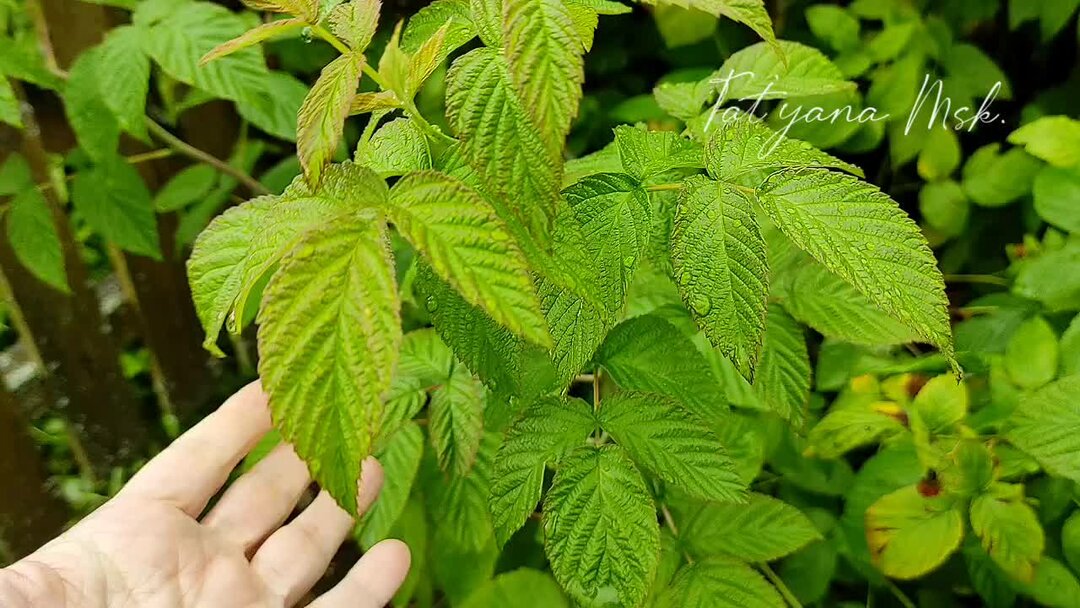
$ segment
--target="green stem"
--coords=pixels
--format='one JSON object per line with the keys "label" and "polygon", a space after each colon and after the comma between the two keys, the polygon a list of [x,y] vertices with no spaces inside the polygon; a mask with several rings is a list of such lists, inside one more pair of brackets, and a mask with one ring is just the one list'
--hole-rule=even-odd
{"label": "green stem", "polygon": [[917,608],[914,602],[904,594],[902,590],[894,583],[890,580],[886,578],[885,580],[886,586],[898,601],[906,608]]}
{"label": "green stem", "polygon": [[955,274],[945,274],[944,278],[946,282],[953,283],[983,284],[1008,287],[1011,283],[1006,279],[991,275]]}
{"label": "green stem", "polygon": [[342,54],[347,54],[353,51],[348,46],[333,34],[320,25],[316,24],[310,25],[312,33],[330,44]]}
{"label": "green stem", "polygon": [[645,190],[653,192],[660,191],[668,191],[679,190],[683,187],[681,183],[667,183],[665,184],[659,184],[647,186]]}
{"label": "green stem", "polygon": [[181,140],[151,118],[146,117],[145,121],[152,135],[179,153],[192,159],[210,165],[218,171],[235,179],[246,187],[252,194],[259,195],[272,194],[267,188],[245,172]]}
{"label": "green stem", "polygon": [[766,562],[762,562],[758,564],[758,567],[769,580],[779,591],[787,603],[793,608],[802,608],[802,605],[782,580],[771,568]]}

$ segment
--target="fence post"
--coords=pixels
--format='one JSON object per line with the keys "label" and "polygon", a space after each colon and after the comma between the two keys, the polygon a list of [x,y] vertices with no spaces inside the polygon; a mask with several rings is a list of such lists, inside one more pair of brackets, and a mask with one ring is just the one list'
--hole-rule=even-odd
{"label": "fence post", "polygon": [[14,397],[0,380],[0,479],[4,480],[4,489],[0,494],[0,566],[23,557],[60,533],[68,517],[66,505],[46,487],[46,480],[37,448],[19,411]]}

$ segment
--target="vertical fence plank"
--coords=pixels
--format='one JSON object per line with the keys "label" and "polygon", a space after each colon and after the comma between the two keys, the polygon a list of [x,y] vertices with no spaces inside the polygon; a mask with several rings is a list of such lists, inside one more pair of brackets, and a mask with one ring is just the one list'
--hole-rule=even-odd
{"label": "vertical fence plank", "polygon": [[0,477],[5,485],[0,494],[0,560],[0,565],[23,557],[58,534],[68,518],[67,508],[63,502],[49,491],[37,448],[18,409],[14,397],[0,380]]}

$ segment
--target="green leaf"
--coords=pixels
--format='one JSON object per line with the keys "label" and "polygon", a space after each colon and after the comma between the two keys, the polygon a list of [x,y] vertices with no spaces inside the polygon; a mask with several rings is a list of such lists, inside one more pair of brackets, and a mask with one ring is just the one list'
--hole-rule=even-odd
{"label": "green leaf", "polygon": [[622,174],[603,173],[587,177],[564,190],[563,194],[571,209],[583,234],[584,254],[588,256],[584,263],[594,265],[599,283],[596,287],[602,299],[609,307],[609,312],[616,313],[621,307],[634,272],[648,245],[651,222],[651,206],[646,192],[633,180]]}
{"label": "green leaf", "polygon": [[812,260],[807,260],[797,271],[789,287],[788,297],[783,301],[785,307],[793,316],[828,338],[864,345],[901,344],[914,341],[918,338],[913,331],[880,310],[850,284]]}
{"label": "green leaf", "polygon": [[700,557],[722,555],[748,562],[769,562],[794,552],[811,542],[822,538],[814,524],[798,509],[770,496],[752,493],[748,504],[730,504],[706,503],[693,510],[680,522],[680,537],[693,555]]}
{"label": "green leaf", "polygon": [[327,20],[330,31],[345,42],[355,52],[363,52],[370,42],[377,27],[381,2],[377,0],[350,0],[334,7],[330,12]]}
{"label": "green leaf", "polygon": [[502,0],[502,44],[510,82],[522,105],[538,129],[550,155],[560,157],[564,145],[564,141],[578,108],[584,76],[582,50],[571,13],[565,3],[552,0]]}
{"label": "green leaf", "polygon": [[858,46],[860,41],[860,23],[858,19],[842,7],[828,4],[812,5],[806,9],[805,14],[808,26],[815,37],[828,43],[831,48],[837,51],[845,51]]}
{"label": "green leaf", "polygon": [[475,591],[461,604],[461,608],[499,608],[513,605],[517,608],[569,608],[569,604],[556,583],[548,574],[535,570],[523,568],[500,574]]}
{"label": "green leaf", "polygon": [[967,541],[963,550],[969,578],[973,587],[988,608],[1010,608],[1016,604],[1016,594],[1012,582],[989,557],[978,542]]}
{"label": "green leaf", "polygon": [[783,608],[787,605],[777,590],[757,572],[743,562],[727,558],[710,558],[687,565],[680,569],[668,588],[663,593],[657,603],[660,608]]}
{"label": "green leaf", "polygon": [[888,576],[900,579],[912,579],[927,573],[941,565],[958,547],[963,537],[964,529],[961,513],[954,501],[947,497],[925,498],[914,485],[902,488],[879,499],[866,511],[866,534],[874,563]]}
{"label": "green leaf", "polygon": [[961,185],[953,180],[943,180],[924,185],[920,191],[919,198],[919,205],[920,211],[926,224],[946,237],[956,237],[962,234],[967,226],[971,205]]}
{"label": "green leaf", "polygon": [[196,311],[206,334],[203,346],[216,355],[223,355],[215,345],[220,327],[233,310],[243,311],[253,289],[296,243],[305,231],[323,224],[357,206],[382,204],[386,197],[385,184],[369,171],[350,165],[332,166],[320,191],[310,191],[301,181],[289,187],[281,197],[271,196],[260,197],[228,210],[217,218],[199,235],[188,263],[188,274]]}
{"label": "green leaf", "polygon": [[[591,221],[589,213],[601,213],[607,210],[602,206],[606,202],[619,202],[620,196],[615,192],[608,200],[582,200],[577,212],[568,205],[562,206],[554,227],[552,254],[540,263],[538,290],[554,343],[550,356],[556,375],[556,386],[565,387],[588,363],[614,322],[624,300],[624,294],[618,274],[625,272],[619,239],[631,240],[637,237],[604,225],[593,228],[605,232],[605,241],[587,238],[584,222]],[[637,230],[638,226],[628,226],[626,230]],[[624,200],[631,205],[635,205],[635,200]]]}
{"label": "green leaf", "polygon": [[659,558],[659,533],[653,501],[640,474],[619,446],[580,447],[563,459],[544,502],[543,513],[546,552],[556,579],[574,600],[586,606],[598,606],[615,602],[620,605],[638,605],[644,598]]}
{"label": "green leaf", "polygon": [[314,479],[354,516],[361,461],[371,453],[382,415],[381,393],[389,386],[401,338],[398,293],[385,229],[374,212],[349,216],[307,232],[285,258],[267,286],[258,321],[259,369],[277,428],[308,464]]}
{"label": "green leaf", "polygon": [[155,194],[153,204],[155,210],[162,213],[179,210],[203,198],[210,193],[217,184],[219,175],[215,168],[204,164],[197,164],[186,168],[174,176]]}
{"label": "green leaf", "polygon": [[502,46],[502,12],[503,0],[470,0],[470,14],[481,40],[486,47],[498,48]]}
{"label": "green leaf", "polygon": [[480,446],[484,424],[484,388],[468,371],[463,365],[454,369],[446,383],[438,387],[432,394],[429,410],[430,419],[429,428],[430,437],[441,468],[457,475],[465,475],[471,468]]}
{"label": "green leaf", "polygon": [[623,125],[615,128],[615,142],[622,166],[629,175],[643,182],[674,169],[693,168],[704,168],[702,147],[695,142],[670,131],[650,131],[644,128]]}
{"label": "green leaf", "polygon": [[1018,407],[1008,421],[1009,427],[1005,434],[1006,439],[1021,450],[1036,459],[1049,474],[1080,482],[1080,417],[1080,410],[1074,406],[1080,401],[1080,376],[1071,376],[1059,380],[1031,393],[1023,394]]}
{"label": "green leaf", "polygon": [[740,111],[734,114],[726,113],[712,117],[709,134],[705,147],[705,165],[713,179],[729,182],[741,182],[741,178],[752,178],[755,186],[768,174],[782,168],[804,168],[819,167],[840,169],[859,176],[864,175],[860,169],[825,153],[804,142],[788,138],[783,134],[772,130],[756,117]]}
{"label": "green leaf", "polygon": [[772,22],[765,7],[764,0],[638,0],[645,4],[668,4],[685,8],[694,8],[711,14],[718,17],[723,16],[746,25],[771,45],[777,55],[783,56],[784,50],[782,43],[778,43],[772,28]]}
{"label": "green leaf", "polygon": [[950,429],[955,425],[963,421],[968,412],[968,406],[969,400],[967,386],[959,382],[953,375],[941,375],[932,378],[921,388],[912,403],[912,407],[931,432],[942,432]]}
{"label": "green leaf", "polygon": [[14,90],[6,78],[0,78],[0,122],[8,124],[16,128],[22,128],[21,112],[19,106]]}
{"label": "green leaf", "polygon": [[121,26],[110,31],[100,47],[98,74],[100,91],[104,92],[103,99],[122,128],[128,132],[145,139],[146,135],[145,113],[146,101],[149,90],[150,68],[150,59],[144,50],[147,43],[147,29],[134,26]]}
{"label": "green leaf", "polygon": [[297,115],[309,91],[308,86],[287,72],[271,71],[266,76],[261,87],[266,97],[266,104],[238,104],[237,109],[242,118],[269,134],[287,141],[297,141]]}
{"label": "green leaf", "polygon": [[675,278],[681,297],[712,344],[734,363],[744,377],[752,381],[759,356],[765,327],[766,301],[768,293],[768,263],[765,242],[759,230],[750,200],[733,185],[719,183],[700,176],[693,176],[685,181],[680,192],[671,239],[671,254]]}
{"label": "green leaf", "polygon": [[778,47],[760,43],[750,46],[731,55],[710,78],[720,95],[720,103],[746,98],[770,100],[855,90],[856,84],[845,79],[839,68],[817,49],[790,41],[778,41]]}
{"label": "green leaf", "polygon": [[[440,524],[434,538],[436,544],[444,544],[454,552],[477,553],[495,550],[490,512],[488,506],[495,455],[499,445],[498,433],[485,432],[473,468],[467,476],[447,476],[440,471],[432,458],[426,458],[421,472],[428,477],[425,487],[425,496],[431,520]],[[491,578],[490,569],[483,578]],[[462,570],[459,562],[458,571]]]}
{"label": "green leaf", "polygon": [[529,273],[527,263],[494,211],[479,194],[457,179],[438,172],[420,172],[404,177],[391,191],[390,219],[439,275],[461,293],[468,302],[481,308],[496,321],[536,344],[548,346],[551,340]]}
{"label": "green leaf", "polygon": [[6,220],[6,231],[9,243],[17,258],[34,276],[63,293],[70,293],[60,240],[47,203],[41,191],[35,187],[30,186],[18,193],[10,202]]}
{"label": "green leaf", "polygon": [[312,0],[241,0],[242,3],[252,10],[291,14],[303,17],[310,22],[317,22],[321,5],[326,6],[327,0]]}
{"label": "green leaf", "polygon": [[806,420],[806,410],[810,399],[811,377],[810,359],[802,326],[781,307],[775,304],[769,306],[765,326],[764,339],[760,364],[754,382],[754,388],[759,397],[773,412],[797,428],[801,428]]}
{"label": "green leaf", "polygon": [[983,547],[998,566],[1015,579],[1027,582],[1033,580],[1036,566],[1042,557],[1045,542],[1042,527],[1033,509],[1022,501],[1022,497],[1011,499],[988,494],[975,497],[970,506],[970,518],[972,530],[981,541]]}
{"label": "green leaf", "polygon": [[1065,559],[1069,565],[1075,569],[1080,565],[1080,511],[1074,511],[1064,523],[1061,532],[1061,546]]}
{"label": "green leaf", "polygon": [[557,463],[567,452],[581,445],[597,426],[589,405],[576,398],[545,397],[532,403],[510,429],[496,457],[490,500],[490,506],[497,543],[502,547],[535,510],[540,501],[545,465]]}
{"label": "green leaf", "polygon": [[1035,316],[1022,323],[1014,332],[1006,347],[1004,362],[1006,371],[1013,382],[1022,388],[1029,389],[1036,389],[1052,381],[1058,373],[1059,349],[1057,336],[1047,321],[1040,316]]}
{"label": "green leaf", "polygon": [[1038,160],[1018,147],[999,155],[1000,144],[990,144],[979,149],[968,158],[963,170],[963,185],[965,192],[972,201],[979,205],[987,207],[998,207],[1010,204],[1030,192],[1034,178],[1043,166]]}
{"label": "green leaf", "polygon": [[299,32],[306,24],[303,19],[294,18],[267,22],[249,30],[237,37],[215,47],[200,58],[199,65],[204,66],[211,62],[239,51],[259,44],[270,39]]}
{"label": "green leaf", "polygon": [[1064,116],[1045,116],[1023,126],[1009,135],[1008,141],[1015,145],[1024,146],[1028,153],[1057,167],[1074,167],[1080,164],[1080,121]]}
{"label": "green leaf", "polygon": [[670,323],[657,315],[646,315],[627,320],[615,327],[607,336],[594,358],[611,376],[620,387],[626,390],[661,393],[676,398],[691,411],[711,425],[725,409],[723,391],[706,360],[695,348],[692,342]]}
{"label": "green leaf", "polygon": [[530,121],[512,89],[505,61],[495,50],[480,48],[456,59],[447,76],[446,112],[451,126],[463,141],[461,152],[466,163],[473,168],[493,196],[504,202],[510,213],[535,238],[542,239],[549,232],[560,182],[559,175],[561,153],[555,158],[546,147],[540,132]]}
{"label": "green leaf", "polygon": [[1034,207],[1039,216],[1047,222],[1068,232],[1080,234],[1080,170],[1054,167],[1046,167],[1036,176],[1033,187]]}
{"label": "green leaf", "polygon": [[943,279],[925,239],[914,222],[890,198],[875,187],[850,176],[821,170],[810,170],[801,172],[784,172],[768,180],[759,190],[759,200],[775,224],[797,245],[833,272],[850,283],[878,306],[918,332],[924,339],[938,347],[947,358],[953,359],[953,346]]}
{"label": "green leaf", "polygon": [[962,159],[962,153],[959,140],[955,130],[946,128],[934,128],[930,132],[924,145],[918,156],[917,167],[917,172],[924,180],[933,181],[949,177],[959,166]]}
{"label": "green leaf", "polygon": [[376,455],[384,472],[384,481],[378,499],[363,516],[359,524],[357,541],[367,550],[377,542],[389,537],[391,530],[403,512],[419,468],[423,451],[423,434],[418,425],[410,422],[391,435],[385,447],[378,451]]}
{"label": "green leaf", "polygon": [[102,164],[76,174],[72,188],[72,201],[76,210],[94,230],[121,248],[134,253],[160,259],[161,255],[151,195],[138,172],[121,157],[115,155],[104,159]]}
{"label": "green leaf", "polygon": [[440,279],[426,263],[420,267],[416,285],[439,336],[453,349],[455,355],[495,393],[505,395],[512,394],[527,399],[548,391],[554,385],[554,373],[546,353],[542,348],[518,337],[478,308],[465,301],[460,294]]}
{"label": "green leaf", "polygon": [[199,67],[200,59],[211,50],[243,34],[247,28],[246,21],[222,6],[207,2],[182,3],[166,16],[145,22],[150,28],[144,39],[146,51],[169,76],[219,97],[235,101],[241,105],[245,103],[266,103],[261,96],[261,90],[267,71],[260,49],[254,48],[244,49],[205,66]]}
{"label": "green leaf", "polygon": [[1069,241],[1060,249],[1045,251],[1038,256],[1023,261],[1013,287],[1014,292],[1018,295],[1041,302],[1050,312],[1080,309],[1080,241]]}
{"label": "green leaf", "polygon": [[68,78],[64,86],[63,98],[66,116],[74,132],[79,146],[92,160],[99,161],[115,156],[119,145],[120,125],[105,101],[100,86],[100,73],[106,69],[101,63],[101,49],[93,48],[79,55],[70,70]]}
{"label": "green leaf", "polygon": [[736,470],[735,464],[727,455],[719,440],[701,419],[671,399],[660,395],[630,392],[616,394],[603,399],[599,411],[599,423],[640,465],[658,477],[695,497],[710,500],[730,502],[744,502],[746,494],[746,488]]}
{"label": "green leaf", "polygon": [[324,166],[329,163],[341,140],[345,120],[349,113],[350,104],[359,84],[364,59],[362,54],[354,52],[340,56],[325,67],[300,108],[297,125],[297,151],[306,176],[310,184],[318,184]]}
{"label": "green leaf", "polygon": [[1050,557],[1044,557],[1036,567],[1035,578],[1032,583],[1020,587],[1023,592],[1031,597],[1041,605],[1053,608],[1070,608],[1080,604],[1080,583],[1068,568],[1060,562]]}
{"label": "green leaf", "polygon": [[431,154],[426,136],[415,122],[407,118],[398,118],[383,125],[366,141],[362,141],[358,146],[355,157],[356,163],[369,167],[384,178],[404,175],[411,172],[431,169]]}
{"label": "green leaf", "polygon": [[410,53],[415,52],[441,29],[447,27],[440,54],[442,58],[469,41],[477,35],[475,27],[469,13],[469,0],[437,0],[424,6],[411,16],[401,36],[401,48]]}
{"label": "green leaf", "polygon": [[1059,376],[1062,377],[1080,374],[1080,315],[1076,315],[1062,335],[1059,343],[1060,351],[1060,365]]}
{"label": "green leaf", "polygon": [[807,455],[828,459],[840,457],[846,452],[859,446],[871,444],[884,435],[893,434],[904,428],[897,419],[884,413],[870,409],[864,409],[853,407],[832,410],[816,424],[807,437]]}

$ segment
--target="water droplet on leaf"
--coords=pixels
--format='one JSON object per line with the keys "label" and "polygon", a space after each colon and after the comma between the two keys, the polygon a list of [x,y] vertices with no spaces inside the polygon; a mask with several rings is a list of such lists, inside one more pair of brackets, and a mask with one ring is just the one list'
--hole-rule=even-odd
{"label": "water droplet on leaf", "polygon": [[437,311],[438,307],[438,300],[433,296],[429,296],[425,302],[425,307],[429,313],[433,313]]}
{"label": "water droplet on leaf", "polygon": [[706,315],[711,309],[712,304],[710,299],[708,297],[701,295],[693,297],[691,304],[694,311],[699,315]]}

